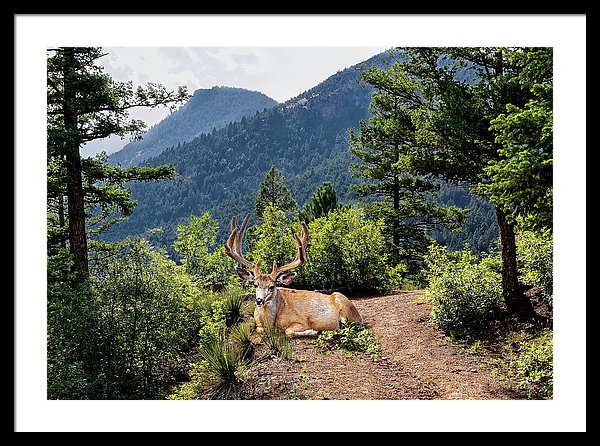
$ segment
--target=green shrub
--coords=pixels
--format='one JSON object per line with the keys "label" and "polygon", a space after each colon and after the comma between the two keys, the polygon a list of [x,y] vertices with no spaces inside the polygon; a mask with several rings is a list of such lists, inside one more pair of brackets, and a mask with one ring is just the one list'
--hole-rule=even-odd
{"label": "green shrub", "polygon": [[196,336],[197,323],[188,303],[198,300],[198,290],[189,274],[182,268],[152,248],[146,239],[128,239],[122,242],[103,246],[98,245],[90,257],[90,280],[76,280],[63,273],[59,276],[53,262],[49,262],[48,307],[48,399],[151,399],[162,398],[172,384],[182,377],[187,368],[187,354]]}
{"label": "green shrub", "polygon": [[249,319],[233,326],[230,330],[230,338],[233,344],[241,353],[242,358],[246,361],[250,360],[254,352],[254,345],[252,341],[252,336],[255,326],[254,319]]}
{"label": "green shrub", "polygon": [[511,361],[511,368],[517,381],[517,387],[526,391],[529,399],[551,399],[553,396],[553,341],[552,332],[548,331],[534,341],[524,342],[520,343],[520,351],[517,357]]}
{"label": "green shrub", "polygon": [[188,303],[198,299],[198,290],[189,274],[180,266],[154,250],[145,239],[131,239],[123,243],[123,249],[114,256],[97,262],[94,267],[95,278],[94,289],[101,314],[96,323],[102,334],[102,341],[96,345],[97,355],[100,359],[97,367],[103,378],[102,385],[98,386],[96,398],[117,399],[147,399],[162,398],[170,386],[187,370],[186,356],[196,335],[194,329],[197,323],[189,309]]}
{"label": "green shrub", "polygon": [[263,273],[270,273],[274,260],[279,265],[287,264],[294,260],[297,250],[297,246],[293,234],[300,234],[301,229],[299,222],[293,223],[287,219],[283,211],[271,205],[267,205],[263,213],[263,223],[248,230],[247,242],[249,247],[249,250],[247,258],[254,262],[260,260],[261,262]]}
{"label": "green shrub", "polygon": [[240,288],[228,288],[221,293],[221,298],[223,301],[223,309],[225,321],[225,325],[228,327],[232,327],[242,322],[245,318],[247,303],[248,305],[245,291]]}
{"label": "green shrub", "polygon": [[187,272],[194,277],[196,283],[199,287],[207,289],[220,289],[234,282],[235,277],[232,260],[226,255],[220,245],[216,243],[218,232],[218,222],[211,218],[211,214],[207,212],[200,217],[191,216],[187,225],[179,225],[177,239],[172,245],[181,257],[181,262]]}
{"label": "green shrub", "polygon": [[219,295],[215,293],[210,296],[205,300],[204,305],[201,305],[199,324],[199,328],[198,332],[200,343],[203,343],[205,340],[217,337],[220,333],[225,331],[226,327],[224,305],[223,300],[219,298]]}
{"label": "green shrub", "polygon": [[67,277],[61,281],[54,281],[49,277],[47,292],[47,399],[71,399],[80,400],[98,398],[95,390],[99,381],[101,386],[102,371],[98,367],[103,358],[98,351],[98,345],[102,343],[104,337],[98,321],[102,314],[102,309],[98,304],[90,281],[79,281],[72,277]]}
{"label": "green shrub", "polygon": [[[331,211],[327,216],[315,219],[308,225],[310,242],[307,262],[297,271],[298,275],[293,286],[306,289],[334,289],[357,293],[363,293],[388,290],[398,284],[402,267],[392,268],[388,266],[384,236],[382,234],[382,221],[368,221],[360,210],[348,208]],[[280,265],[287,264],[295,258],[298,248],[292,234],[300,234],[301,230],[299,222],[291,223],[279,209],[269,206],[265,211],[262,225],[251,228],[248,237],[251,248],[247,258],[256,261],[260,259],[264,274],[270,272],[273,261]]]}
{"label": "green shrub", "polygon": [[244,362],[241,350],[230,340],[225,331],[221,331],[214,335],[206,337],[202,342],[199,349],[199,354],[202,360],[201,375],[201,379],[211,398],[227,399],[235,395],[237,389],[242,382],[241,375],[244,369]]}
{"label": "green shrub", "polygon": [[84,363],[80,361],[72,361],[68,360],[64,357],[49,352],[48,357],[47,380],[47,399],[72,400],[81,400],[90,399],[93,394],[93,385],[94,375],[85,370]]}
{"label": "green shrub", "polygon": [[308,253],[308,260],[299,272],[297,282],[307,289],[333,289],[346,291],[350,293],[362,293],[386,291],[399,283],[394,280],[399,270],[389,267],[382,227],[382,221],[367,220],[362,211],[350,208],[336,210],[323,217],[315,219],[309,226],[311,244]]}
{"label": "green shrub", "polygon": [[293,353],[294,341],[283,332],[272,326],[267,326],[261,336],[261,340],[268,348],[271,354],[288,360],[293,359]]}
{"label": "green shrub", "polygon": [[245,370],[246,363],[251,359],[254,347],[250,339],[253,328],[253,320],[245,321],[242,308],[245,304],[244,295],[241,291],[232,289],[220,293],[208,292],[200,295],[193,303],[194,312],[198,314],[198,342],[197,353],[200,359],[191,364],[188,371],[190,380],[176,386],[166,398],[171,399],[193,399],[212,398],[227,399],[236,397],[239,386],[243,384],[242,376]]}
{"label": "green shrub", "polygon": [[195,300],[188,303],[190,309],[195,316],[197,323],[198,332],[201,340],[206,335],[214,335],[219,331],[232,327],[244,321],[248,316],[250,306],[247,300],[245,291],[241,288],[231,287],[219,292],[207,291],[199,293]]}
{"label": "green shrub", "polygon": [[170,393],[165,398],[169,400],[195,400],[200,399],[205,391],[205,383],[203,379],[204,371],[206,367],[206,361],[199,361],[191,364],[188,372],[190,377],[189,381],[185,381],[177,384],[172,388]]}
{"label": "green shrub", "polygon": [[552,306],[553,300],[553,239],[551,231],[547,230],[540,232],[522,231],[517,234],[517,253],[520,264],[520,272],[525,283],[532,286],[541,287],[544,299]]}
{"label": "green shrub", "polygon": [[502,297],[502,285],[499,259],[485,256],[481,261],[467,249],[453,253],[449,253],[446,248],[439,245],[432,245],[426,259],[428,270],[428,280],[429,284],[426,290],[426,297],[432,302],[432,318],[444,332],[457,339],[467,338],[476,335],[486,328],[497,315]]}
{"label": "green shrub", "polygon": [[351,352],[356,352],[365,353],[371,355],[377,354],[379,350],[379,344],[374,334],[363,325],[359,323],[351,322],[345,322],[339,329],[320,332],[316,340],[316,344],[321,347],[332,349],[342,349]]}

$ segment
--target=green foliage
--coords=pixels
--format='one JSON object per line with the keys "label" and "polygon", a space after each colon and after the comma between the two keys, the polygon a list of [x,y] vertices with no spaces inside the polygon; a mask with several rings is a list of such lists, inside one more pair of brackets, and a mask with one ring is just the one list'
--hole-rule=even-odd
{"label": "green foliage", "polygon": [[523,344],[521,353],[515,363],[517,370],[516,375],[519,380],[519,388],[527,390],[527,395],[530,399],[539,398],[547,399],[552,398],[554,391],[554,358],[553,360],[554,343],[551,333],[541,338],[539,342],[535,343]]}
{"label": "green foliage", "polygon": [[240,386],[244,383],[243,376],[254,352],[254,346],[251,341],[251,337],[255,321],[247,319],[245,292],[241,289],[228,289],[222,292],[202,292],[188,303],[198,321],[198,327],[194,357],[198,358],[188,368],[189,381],[181,383],[173,388],[167,398],[174,399],[235,398]]}
{"label": "green foliage", "polygon": [[244,290],[240,288],[229,288],[221,293],[223,304],[223,308],[225,323],[226,327],[232,327],[237,325],[243,321],[247,312],[247,296]]}
{"label": "green foliage", "polygon": [[232,287],[218,292],[203,292],[199,294],[193,302],[188,302],[188,306],[199,320],[199,329],[200,339],[207,337],[216,335],[217,332],[233,327],[245,320],[248,314],[248,305],[246,292],[241,288]]}
{"label": "green foliage", "polygon": [[387,290],[398,284],[396,270],[388,266],[385,242],[382,232],[382,221],[368,221],[360,210],[350,208],[339,209],[313,221],[309,226],[310,244],[307,261],[302,267],[296,280],[299,286],[309,289],[333,289],[344,290],[353,293],[364,293]]}
{"label": "green foliage", "polygon": [[84,363],[79,361],[73,362],[67,360],[62,356],[53,352],[49,352],[48,358],[47,381],[47,398],[50,400],[82,400],[89,399],[94,390],[94,382],[90,379],[90,375],[85,369]]}
{"label": "green foliage", "polygon": [[517,235],[517,252],[521,267],[520,271],[522,275],[523,282],[532,286],[541,287],[544,299],[551,305],[553,304],[553,238],[551,230],[543,230],[539,232],[527,231],[520,231]]}
{"label": "green foliage", "polygon": [[218,293],[210,293],[204,296],[196,304],[196,308],[198,308],[199,320],[199,325],[198,334],[200,345],[207,340],[213,339],[226,330],[226,316],[223,301]]}
{"label": "green foliage", "polygon": [[102,397],[115,399],[128,398],[160,398],[185,370],[185,355],[195,335],[193,329],[197,322],[188,308],[188,303],[198,298],[198,290],[184,269],[152,249],[144,239],[126,241],[121,252],[115,257],[95,264],[97,298],[102,310],[102,317],[98,322],[104,332],[105,340],[98,348],[103,352],[105,364],[104,374],[107,381]]}
{"label": "green foliage", "polygon": [[[148,399],[161,398],[173,383],[185,373],[187,366],[186,355],[197,334],[198,319],[189,304],[199,300],[199,293],[190,276],[179,266],[155,250],[144,239],[130,239],[94,255],[89,282],[76,279],[71,275],[49,282],[48,291],[48,399]],[[53,262],[49,262],[49,277],[57,277]]]}
{"label": "green foliage", "polygon": [[60,281],[51,280],[54,273],[50,273],[47,291],[47,399],[91,399],[99,396],[96,392],[97,386],[102,386],[102,372],[96,368],[101,366],[102,357],[98,353],[98,347],[104,339],[102,328],[98,323],[103,311],[96,300],[92,284],[88,281],[82,281],[70,275]]}
{"label": "green foliage", "polygon": [[205,361],[199,361],[191,364],[190,365],[188,372],[190,379],[176,385],[165,398],[169,400],[198,400],[203,391],[203,378],[206,365]]}
{"label": "green foliage", "polygon": [[154,107],[181,102],[187,99],[186,88],[180,88],[177,93],[168,91],[162,86],[150,83],[146,86],[134,89],[132,83],[115,83],[95,62],[104,55],[101,48],[81,47],[64,47],[50,50],[47,61],[47,100],[48,230],[49,254],[52,255],[55,248],[68,246],[73,257],[73,270],[81,273],[84,278],[88,277],[87,238],[105,230],[116,221],[110,219],[115,215],[130,216],[136,202],[129,201],[131,192],[125,188],[125,183],[132,181],[152,181],[174,177],[174,170],[167,166],[122,169],[118,166],[110,167],[106,164],[106,155],[101,155],[94,159],[81,159],[80,148],[87,142],[115,135],[123,136],[127,134],[138,136],[145,127],[144,122],[129,119],[128,112],[132,107]]}
{"label": "green foliage", "polygon": [[499,260],[491,257],[485,257],[479,261],[476,256],[467,249],[450,254],[446,248],[438,245],[432,245],[427,259],[429,284],[426,290],[426,297],[432,302],[432,318],[442,330],[455,339],[469,338],[485,330],[498,314],[499,304],[502,298],[502,284]]}
{"label": "green foliage", "polygon": [[293,359],[293,351],[294,341],[280,330],[273,326],[266,326],[264,331],[261,335],[261,339],[267,347],[272,355],[288,360]]}
{"label": "green foliage", "polygon": [[253,319],[241,321],[230,328],[230,337],[231,341],[236,348],[238,348],[244,361],[250,361],[254,352],[254,345],[252,341],[252,335],[255,327],[255,323]]}
{"label": "green foliage", "polygon": [[517,381],[517,388],[527,391],[528,399],[551,399],[553,396],[553,339],[552,332],[548,331],[534,341],[520,343],[520,350],[518,356],[512,360],[509,367],[513,370],[514,376]]}
{"label": "green foliage", "polygon": [[188,372],[190,380],[176,386],[166,398],[171,399],[183,399],[216,398],[227,399],[236,397],[238,389],[243,383],[243,376],[247,366],[252,358],[254,347],[251,341],[251,336],[254,325],[252,320],[247,321],[243,309],[245,305],[245,295],[242,289],[229,289],[221,293],[208,292],[199,295],[191,304],[194,314],[198,314],[197,355],[198,359],[190,365]]}
{"label": "green foliage", "polygon": [[256,263],[259,259],[267,274],[271,271],[271,267],[274,260],[279,265],[290,263],[295,258],[297,247],[293,234],[300,234],[300,226],[298,222],[293,223],[286,218],[284,211],[270,205],[265,207],[263,215],[262,224],[252,227],[248,232],[248,241],[249,247],[248,258]]}
{"label": "green foliage", "polygon": [[212,219],[210,213],[206,212],[201,217],[191,216],[187,225],[179,225],[177,239],[173,244],[175,249],[181,255],[181,262],[187,272],[194,277],[199,287],[207,289],[214,288],[223,288],[231,283],[233,267],[232,262],[226,255],[220,245],[216,243],[218,231],[218,222]]}
{"label": "green foliage", "polygon": [[258,195],[255,202],[254,216],[260,222],[264,217],[264,213],[268,207],[274,207],[280,209],[287,215],[292,215],[297,213],[298,207],[295,201],[292,197],[289,189],[287,188],[285,178],[281,172],[273,165],[266,175],[264,180],[260,184]]}
{"label": "green foliage", "polygon": [[231,342],[225,331],[221,330],[213,335],[205,338],[202,342],[199,349],[199,355],[201,359],[199,371],[201,376],[201,380],[208,391],[210,398],[227,399],[235,395],[236,390],[241,382],[241,375],[244,369],[244,364],[243,357],[239,348]]}
{"label": "green foliage", "polygon": [[480,186],[495,204],[502,207],[511,215],[520,216],[523,224],[530,228],[539,229],[552,228],[553,166],[553,48],[537,48],[510,54],[511,61],[518,69],[517,80],[522,86],[530,91],[530,99],[524,104],[507,104],[505,112],[492,119],[490,129],[496,134],[495,141],[501,145],[498,159],[491,162],[486,170],[492,181]]}
{"label": "green foliage", "polygon": [[331,212],[341,207],[341,206],[338,202],[336,193],[331,182],[326,182],[319,186],[313,194],[310,201],[305,205],[298,215],[298,219],[308,224],[317,218],[326,216]]}
{"label": "green foliage", "polygon": [[86,226],[89,238],[91,238],[109,230],[113,225],[130,217],[138,203],[131,200],[131,189],[127,187],[131,182],[155,183],[161,180],[174,180],[176,176],[174,168],[168,165],[163,165],[152,168],[145,166],[131,166],[125,169],[118,166],[111,166],[107,164],[108,156],[102,152],[93,158],[83,158],[81,162],[83,173],[84,192],[86,199],[86,207],[88,211]]}
{"label": "green foliage", "polygon": [[532,307],[519,291],[514,231],[514,226],[519,216],[529,224],[543,227],[551,224],[552,206],[552,48],[454,47],[404,48],[402,66],[406,73],[420,85],[419,93],[408,101],[416,108],[415,131],[416,151],[413,165],[418,173],[469,186],[472,190],[489,198],[494,202],[500,231],[503,268],[503,292],[508,311],[515,313]]}
{"label": "green foliage", "polygon": [[360,182],[351,186],[363,197],[376,197],[377,202],[371,204],[371,210],[377,218],[383,218],[391,264],[396,265],[402,262],[406,264],[414,277],[422,267],[422,258],[432,240],[426,235],[427,230],[447,228],[457,229],[467,213],[451,206],[445,207],[430,198],[438,192],[439,188],[431,179],[430,171],[425,172],[418,170],[421,159],[419,143],[417,139],[417,121],[421,118],[422,105],[419,101],[419,82],[405,73],[399,64],[393,64],[385,69],[371,68],[362,72],[361,79],[374,87],[370,109],[373,115],[368,121],[361,121],[358,133],[350,129],[349,149],[355,161],[348,166]]}
{"label": "green foliage", "polygon": [[316,345],[323,348],[334,349],[341,349],[352,352],[364,353],[370,355],[377,355],[380,349],[379,343],[375,335],[362,324],[353,322],[344,322],[338,330],[329,330],[321,332],[316,339]]}

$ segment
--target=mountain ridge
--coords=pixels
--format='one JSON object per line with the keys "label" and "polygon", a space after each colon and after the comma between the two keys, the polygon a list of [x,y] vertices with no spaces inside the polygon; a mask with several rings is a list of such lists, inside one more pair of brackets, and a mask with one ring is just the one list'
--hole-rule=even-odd
{"label": "mountain ridge", "polygon": [[195,90],[190,99],[181,107],[150,128],[140,140],[131,141],[120,150],[109,155],[109,164],[120,164],[124,167],[141,164],[149,159],[158,155],[171,146],[186,142],[203,133],[207,133],[260,111],[274,106],[279,103],[261,92],[237,87],[219,86],[214,86],[210,88]]}

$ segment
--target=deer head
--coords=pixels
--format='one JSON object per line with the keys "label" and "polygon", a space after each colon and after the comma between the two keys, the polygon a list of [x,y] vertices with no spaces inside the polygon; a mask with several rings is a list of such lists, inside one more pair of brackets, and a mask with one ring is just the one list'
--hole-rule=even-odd
{"label": "deer head", "polygon": [[260,269],[260,259],[255,263],[250,261],[243,257],[242,250],[242,238],[251,214],[247,213],[239,229],[237,228],[235,216],[231,220],[231,233],[224,247],[226,254],[247,268],[236,267],[237,274],[244,280],[254,282],[256,287],[256,304],[259,308],[264,305],[272,299],[276,294],[277,290],[277,286],[286,286],[292,283],[297,273],[290,271],[302,265],[306,260],[306,252],[309,242],[308,229],[305,223],[302,221],[302,231],[301,236],[294,234],[297,245],[297,251],[296,258],[290,263],[279,267],[274,260],[272,270],[270,274],[261,274]]}

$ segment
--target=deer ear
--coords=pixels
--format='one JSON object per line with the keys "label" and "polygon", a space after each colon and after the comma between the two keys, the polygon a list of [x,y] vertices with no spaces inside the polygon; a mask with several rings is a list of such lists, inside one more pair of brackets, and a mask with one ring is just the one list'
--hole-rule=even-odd
{"label": "deer ear", "polygon": [[282,285],[288,285],[292,283],[296,276],[296,272],[284,272],[277,277],[277,282]]}
{"label": "deer ear", "polygon": [[250,271],[247,270],[240,267],[235,267],[237,273],[243,280],[250,281],[254,280],[254,274]]}

